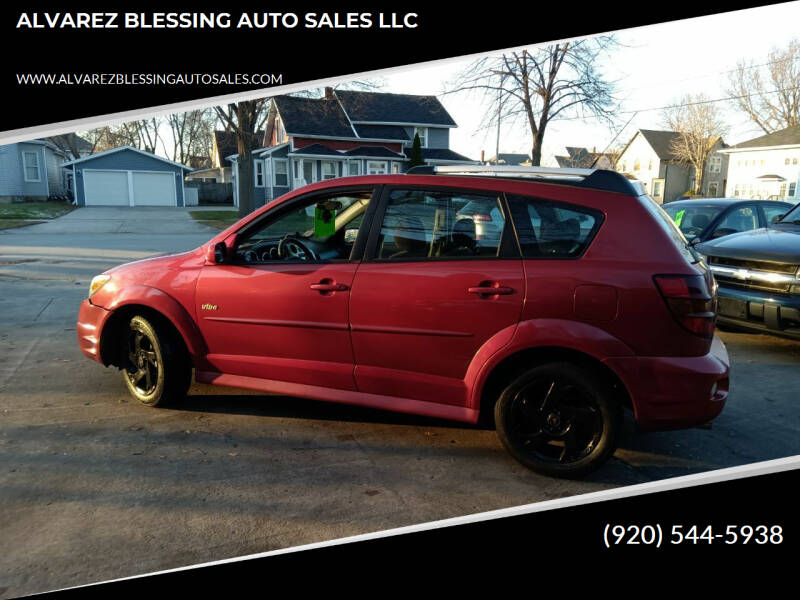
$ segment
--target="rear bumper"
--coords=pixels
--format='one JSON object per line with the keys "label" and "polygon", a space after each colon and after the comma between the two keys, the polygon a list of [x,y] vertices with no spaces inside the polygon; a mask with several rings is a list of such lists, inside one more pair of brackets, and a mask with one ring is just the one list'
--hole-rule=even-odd
{"label": "rear bumper", "polygon": [[791,296],[760,291],[731,288],[720,285],[718,292],[719,302],[717,321],[724,325],[730,325],[756,332],[769,334],[796,339],[800,339],[800,296],[795,295]]}
{"label": "rear bumper", "polygon": [[103,364],[102,358],[100,354],[100,337],[103,325],[112,311],[91,304],[88,299],[82,302],[80,307],[78,319],[76,326],[79,348],[86,356]]}
{"label": "rear bumper", "polygon": [[653,431],[693,427],[707,423],[719,415],[725,404],[729,388],[729,359],[726,348],[720,339],[715,336],[709,354],[697,357],[612,357],[604,362],[619,375],[631,396],[638,428],[644,431]]}

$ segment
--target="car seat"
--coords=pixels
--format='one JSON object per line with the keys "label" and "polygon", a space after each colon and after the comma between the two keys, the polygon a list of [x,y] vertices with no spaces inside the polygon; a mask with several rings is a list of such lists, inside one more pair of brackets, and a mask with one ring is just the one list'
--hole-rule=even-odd
{"label": "car seat", "polygon": [[395,245],[399,251],[387,257],[391,259],[398,258],[419,258],[428,256],[428,245],[425,238],[425,229],[422,220],[414,216],[406,216],[401,218],[393,233]]}

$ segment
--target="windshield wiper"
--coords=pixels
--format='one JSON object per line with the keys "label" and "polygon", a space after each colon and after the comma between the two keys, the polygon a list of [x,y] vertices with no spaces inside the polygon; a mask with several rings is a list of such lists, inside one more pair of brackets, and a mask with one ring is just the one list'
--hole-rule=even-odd
{"label": "windshield wiper", "polygon": [[787,221],[782,220],[775,222],[778,224],[789,224],[800,225],[800,219],[793,219],[795,220]]}

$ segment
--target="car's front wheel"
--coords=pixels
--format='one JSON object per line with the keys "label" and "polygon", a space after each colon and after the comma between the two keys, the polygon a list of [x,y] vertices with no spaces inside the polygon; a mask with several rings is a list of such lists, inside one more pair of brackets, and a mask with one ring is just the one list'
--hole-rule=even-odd
{"label": "car's front wheel", "polygon": [[532,368],[518,376],[505,388],[495,406],[495,419],[498,436],[508,452],[524,465],[537,472],[551,476],[572,477],[583,475],[604,463],[614,452],[621,423],[622,409],[607,384],[593,372],[569,363],[549,363]]}
{"label": "car's front wheel", "polygon": [[123,353],[126,359],[126,366],[122,370],[124,380],[131,395],[142,403],[148,406],[156,406],[179,400],[185,396],[191,383],[191,363],[187,353],[178,339],[167,327],[150,320],[138,314],[130,320],[125,337]]}

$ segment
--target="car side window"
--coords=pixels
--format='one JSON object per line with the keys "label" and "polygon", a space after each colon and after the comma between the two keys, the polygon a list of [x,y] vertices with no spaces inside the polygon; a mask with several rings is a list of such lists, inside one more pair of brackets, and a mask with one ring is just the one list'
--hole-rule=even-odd
{"label": "car side window", "polygon": [[256,225],[241,233],[236,245],[235,262],[258,263],[280,261],[305,261],[348,260],[354,245],[372,194],[372,190],[332,194],[316,195],[263,218]]}
{"label": "car side window", "polygon": [[757,214],[754,206],[742,206],[731,211],[722,218],[712,234],[712,237],[718,237],[744,231],[752,230],[759,227]]}
{"label": "car side window", "polygon": [[417,189],[395,189],[390,191],[377,243],[375,257],[382,260],[455,259],[469,259],[495,257],[500,255],[505,223],[505,218],[499,196],[495,194],[479,194]]}
{"label": "car side window", "polygon": [[761,208],[763,208],[766,224],[768,225],[777,221],[780,217],[788,212],[791,208],[791,206],[785,205],[765,205]]}
{"label": "car side window", "polygon": [[523,255],[527,258],[575,258],[582,255],[594,237],[602,221],[602,213],[592,209],[524,196],[508,196],[509,205],[512,213]]}

